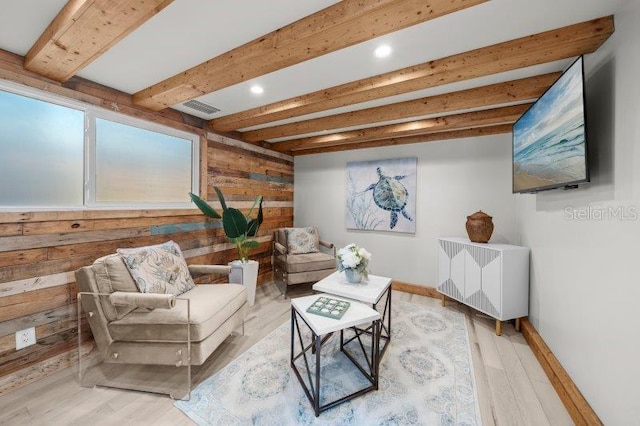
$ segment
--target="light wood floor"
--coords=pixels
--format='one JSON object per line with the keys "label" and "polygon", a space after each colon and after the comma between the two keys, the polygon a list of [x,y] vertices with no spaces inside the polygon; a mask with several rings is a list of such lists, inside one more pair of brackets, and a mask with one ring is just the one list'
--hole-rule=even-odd
{"label": "light wood floor", "polygon": [[[448,302],[444,309],[456,309],[466,314],[483,425],[572,425],[571,419],[545,374],[521,334],[515,331],[512,325],[506,324],[500,337],[494,334],[495,321],[454,302]],[[82,388],[76,381],[76,369],[70,368],[0,398],[0,425],[120,425],[139,424],[168,425],[188,425],[193,424],[182,412],[173,406],[173,402],[168,396],[105,388]],[[244,337],[234,333],[216,350],[207,363],[193,372],[195,384],[213,374],[290,318],[290,301],[283,299],[274,283],[258,286],[255,305],[246,320]],[[394,291],[394,299],[441,308],[440,300]],[[290,290],[289,295],[294,297],[312,293],[309,286],[301,285]]]}

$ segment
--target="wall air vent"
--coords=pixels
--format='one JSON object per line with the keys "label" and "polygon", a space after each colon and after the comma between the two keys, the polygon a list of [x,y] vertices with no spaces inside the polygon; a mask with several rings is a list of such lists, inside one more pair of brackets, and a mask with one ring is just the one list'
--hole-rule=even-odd
{"label": "wall air vent", "polygon": [[202,112],[206,114],[212,114],[216,113],[221,110],[212,106],[196,100],[190,100],[183,103],[183,106]]}

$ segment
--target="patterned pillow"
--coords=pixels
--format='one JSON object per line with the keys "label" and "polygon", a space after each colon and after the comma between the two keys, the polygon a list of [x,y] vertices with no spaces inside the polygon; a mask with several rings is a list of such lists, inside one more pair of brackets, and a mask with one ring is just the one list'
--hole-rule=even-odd
{"label": "patterned pillow", "polygon": [[179,295],[195,287],[185,260],[179,247],[173,240],[159,245],[127,249],[117,249],[118,253],[122,258],[141,293],[155,293]]}
{"label": "patterned pillow", "polygon": [[307,227],[305,228],[286,228],[285,230],[287,238],[287,249],[290,254],[302,254],[319,252],[319,237],[316,228],[312,227]]}

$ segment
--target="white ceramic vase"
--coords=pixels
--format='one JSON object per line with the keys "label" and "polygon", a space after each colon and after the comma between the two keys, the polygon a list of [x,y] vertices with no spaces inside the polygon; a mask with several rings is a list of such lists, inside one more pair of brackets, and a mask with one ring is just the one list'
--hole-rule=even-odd
{"label": "white ceramic vase", "polygon": [[231,274],[229,276],[229,282],[232,283],[241,284],[247,289],[247,298],[249,306],[253,306],[255,302],[255,293],[256,289],[259,265],[258,261],[250,260],[246,263],[239,260],[236,260],[229,263],[232,268]]}
{"label": "white ceramic vase", "polygon": [[345,273],[347,281],[350,283],[354,284],[359,283],[361,282],[363,277],[361,273],[361,272],[356,269],[345,269]]}

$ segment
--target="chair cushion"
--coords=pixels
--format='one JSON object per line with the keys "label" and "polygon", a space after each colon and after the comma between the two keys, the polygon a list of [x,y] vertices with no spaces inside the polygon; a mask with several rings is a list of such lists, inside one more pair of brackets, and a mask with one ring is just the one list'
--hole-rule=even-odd
{"label": "chair cushion", "polygon": [[[111,254],[97,259],[92,266],[95,276],[98,292],[108,294],[118,291],[123,292],[138,292],[138,289],[121,257],[117,254]],[[135,309],[135,307],[125,306],[115,306],[110,302],[108,297],[100,297],[103,310],[108,321],[112,321],[122,317]]]}
{"label": "chair cushion", "polygon": [[176,305],[173,309],[156,309],[146,312],[142,310],[137,310],[116,321],[111,322],[108,326],[113,339],[117,341],[153,341],[186,342],[187,338],[187,327],[185,326],[187,318],[186,302],[179,299],[189,299],[190,306],[191,340],[197,342],[204,340],[216,330],[239,309],[247,302],[246,290],[242,285],[234,284],[214,284],[212,285],[198,285],[177,298]]}
{"label": "chair cushion", "polygon": [[325,253],[319,252],[317,253],[312,253],[287,256],[287,262],[285,266],[287,272],[290,273],[306,272],[327,269],[336,269],[336,259],[332,256]]}
{"label": "chair cushion", "polygon": [[316,253],[319,252],[319,237],[317,229],[313,227],[307,227],[305,228],[287,228],[285,229],[287,244],[287,248],[288,254],[292,255],[312,253]]}
{"label": "chair cushion", "polygon": [[140,292],[147,293],[155,293],[179,295],[192,289],[195,285],[189,272],[186,262],[178,245],[173,240],[162,244],[128,249],[117,249],[118,253],[122,258]]}

